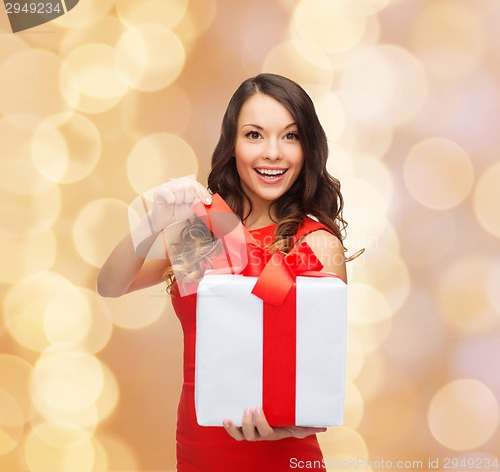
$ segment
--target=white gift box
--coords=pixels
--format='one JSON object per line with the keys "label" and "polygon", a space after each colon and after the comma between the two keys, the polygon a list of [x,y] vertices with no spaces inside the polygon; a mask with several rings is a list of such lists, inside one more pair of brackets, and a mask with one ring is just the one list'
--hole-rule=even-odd
{"label": "white gift box", "polygon": [[[204,426],[222,426],[223,419],[231,419],[235,425],[240,426],[245,408],[263,406],[263,322],[264,302],[251,292],[258,278],[239,275],[205,275],[199,285],[197,299],[195,382],[195,404],[198,424]],[[343,424],[347,318],[347,285],[337,277],[317,277],[297,276],[296,281],[296,359],[289,362],[296,362],[295,405],[295,425],[323,427]]]}

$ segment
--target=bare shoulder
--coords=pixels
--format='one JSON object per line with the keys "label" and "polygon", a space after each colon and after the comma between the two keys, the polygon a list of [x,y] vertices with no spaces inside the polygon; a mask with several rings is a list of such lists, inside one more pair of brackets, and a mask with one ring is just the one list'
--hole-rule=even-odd
{"label": "bare shoulder", "polygon": [[308,234],[301,240],[308,243],[308,244],[322,263],[324,267],[324,271],[336,273],[345,283],[347,281],[344,248],[341,242],[336,236],[325,230],[319,230]]}

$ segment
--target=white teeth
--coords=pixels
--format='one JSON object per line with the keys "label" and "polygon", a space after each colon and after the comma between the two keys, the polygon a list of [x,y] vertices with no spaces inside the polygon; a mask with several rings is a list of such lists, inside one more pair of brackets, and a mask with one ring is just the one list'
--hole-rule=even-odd
{"label": "white teeth", "polygon": [[258,173],[262,175],[277,176],[281,175],[285,173],[286,169],[277,170],[265,169],[255,169]]}

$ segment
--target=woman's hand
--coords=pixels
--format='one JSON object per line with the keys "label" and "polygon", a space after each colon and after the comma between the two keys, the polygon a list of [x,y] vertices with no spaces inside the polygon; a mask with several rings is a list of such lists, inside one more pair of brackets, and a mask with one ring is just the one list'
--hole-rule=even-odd
{"label": "woman's hand", "polygon": [[325,432],[328,428],[302,427],[295,426],[279,427],[272,427],[269,425],[262,409],[258,408],[253,409],[247,408],[244,413],[242,424],[240,428],[236,427],[231,420],[224,420],[223,424],[228,434],[236,440],[239,441],[245,440],[249,441],[272,440],[277,440],[289,437],[302,438],[321,432]]}
{"label": "woman's hand", "polygon": [[[147,205],[144,198],[139,196],[131,205],[132,210],[128,214],[134,216],[136,220],[130,220],[131,232],[117,245],[103,265],[98,276],[97,285],[98,292],[103,296],[112,297],[117,297],[133,291],[154,285],[163,281],[165,269],[170,263],[163,242],[156,244],[160,232],[172,223],[186,219],[192,215],[192,207],[200,200],[207,204],[211,203],[211,197],[207,190],[198,182],[192,178],[184,177],[177,179],[171,180],[151,190],[153,204],[151,210],[145,209]],[[149,256],[152,260],[145,261]]]}
{"label": "woman's hand", "polygon": [[155,188],[153,192],[153,206],[151,212],[151,221],[153,232],[158,233],[171,224],[186,219],[192,215],[192,208],[198,201],[202,201],[206,204],[211,204],[211,197],[207,190],[197,181],[189,177],[184,177],[171,180]]}

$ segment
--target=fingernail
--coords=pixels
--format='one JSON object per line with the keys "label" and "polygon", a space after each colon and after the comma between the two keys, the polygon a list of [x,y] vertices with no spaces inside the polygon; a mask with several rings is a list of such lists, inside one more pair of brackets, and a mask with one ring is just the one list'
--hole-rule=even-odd
{"label": "fingernail", "polygon": [[254,409],[254,413],[255,415],[259,415],[261,411],[261,408],[259,407],[255,407]]}
{"label": "fingernail", "polygon": [[247,415],[251,415],[252,411],[250,407],[247,407],[244,412],[244,415],[249,416]]}
{"label": "fingernail", "polygon": [[226,420],[223,421],[223,425],[227,430],[229,427],[229,422]]}
{"label": "fingernail", "polygon": [[204,201],[204,202],[206,205],[210,205],[212,203],[212,199],[209,195],[209,197],[206,197]]}

